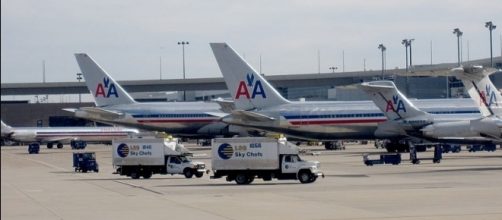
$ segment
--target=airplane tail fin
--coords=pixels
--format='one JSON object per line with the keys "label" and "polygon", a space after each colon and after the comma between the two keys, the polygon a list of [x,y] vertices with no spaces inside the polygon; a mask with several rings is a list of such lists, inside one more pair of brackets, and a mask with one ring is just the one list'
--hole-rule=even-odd
{"label": "airplane tail fin", "polygon": [[489,77],[491,74],[497,71],[496,69],[485,69],[481,66],[469,66],[465,67],[461,67],[452,69],[452,74],[461,79],[466,89],[473,100],[477,103],[479,103],[479,107],[480,111],[483,116],[489,116],[493,115],[502,116],[502,97],[501,93],[497,89],[492,82]]}
{"label": "airplane tail fin", "polygon": [[400,92],[392,81],[374,81],[372,82],[367,82],[360,84],[360,88],[364,90],[370,97],[377,106],[386,116],[390,120],[395,120],[411,118],[421,116],[426,116],[429,114],[419,109],[415,106]]}
{"label": "airplane tail fin", "polygon": [[236,108],[242,110],[258,109],[289,103],[289,101],[282,97],[278,91],[274,89],[264,77],[259,74],[242,58],[237,54],[235,50],[225,43],[210,43],[213,52],[228,88],[235,102]]}
{"label": "airplane tail fin", "polygon": [[108,74],[88,55],[84,53],[75,54],[76,59],[85,79],[86,84],[88,88],[91,92],[94,97],[96,106],[104,106],[120,104],[128,104],[135,103],[134,99],[130,95]]}

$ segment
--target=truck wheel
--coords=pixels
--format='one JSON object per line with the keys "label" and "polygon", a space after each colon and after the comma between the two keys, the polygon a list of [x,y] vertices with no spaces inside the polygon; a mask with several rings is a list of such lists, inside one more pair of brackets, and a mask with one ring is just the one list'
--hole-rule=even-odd
{"label": "truck wheel", "polygon": [[139,179],[140,177],[139,173],[135,171],[134,171],[130,173],[130,177],[133,179]]}
{"label": "truck wheel", "polygon": [[152,174],[152,172],[151,172],[145,171],[147,172],[144,172],[142,176],[143,176],[144,179],[148,179],[151,178]]}
{"label": "truck wheel", "polygon": [[302,183],[310,183],[311,175],[309,172],[305,171],[301,171],[298,176],[299,181]]}
{"label": "truck wheel", "polygon": [[311,183],[316,181],[317,177],[316,175],[312,174],[311,173],[311,177],[309,181]]}
{"label": "truck wheel", "polygon": [[203,177],[203,174],[205,173],[201,172],[196,172],[195,175],[198,179],[199,178]]}
{"label": "truck wheel", "polygon": [[53,143],[48,143],[47,146],[48,149],[52,149],[53,147]]}
{"label": "truck wheel", "polygon": [[61,143],[57,143],[57,148],[59,149],[63,148],[63,144]]}
{"label": "truck wheel", "polygon": [[235,178],[236,183],[240,185],[249,184],[249,179],[248,175],[241,173],[239,174],[237,174]]}
{"label": "truck wheel", "polygon": [[271,181],[272,180],[272,176],[270,175],[265,175],[264,177],[263,175],[263,180],[266,181]]}
{"label": "truck wheel", "polygon": [[188,169],[183,170],[185,171],[183,172],[186,178],[192,178],[193,174],[193,171],[192,170],[187,168]]}
{"label": "truck wheel", "polygon": [[255,178],[254,176],[249,176],[248,179],[247,184],[249,184],[253,182]]}

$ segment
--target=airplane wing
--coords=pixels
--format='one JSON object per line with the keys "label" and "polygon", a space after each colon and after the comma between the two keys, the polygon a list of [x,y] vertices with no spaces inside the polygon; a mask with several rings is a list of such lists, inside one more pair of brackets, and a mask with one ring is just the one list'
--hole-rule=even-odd
{"label": "airplane wing", "polygon": [[235,110],[237,111],[233,111],[231,114],[232,117],[241,119],[243,121],[262,122],[266,122],[273,121],[276,119],[259,113],[241,110]]}
{"label": "airplane wing", "polygon": [[232,100],[225,100],[221,98],[217,98],[219,99],[215,99],[211,100],[211,101],[215,102],[220,105],[220,110],[226,113],[230,113],[236,109],[235,104]]}

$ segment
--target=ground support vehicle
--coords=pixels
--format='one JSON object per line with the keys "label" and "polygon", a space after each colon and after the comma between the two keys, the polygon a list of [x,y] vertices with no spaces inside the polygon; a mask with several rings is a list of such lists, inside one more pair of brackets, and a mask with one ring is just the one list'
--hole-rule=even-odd
{"label": "ground support vehicle", "polygon": [[216,138],[212,140],[212,168],[213,174],[212,179],[226,177],[226,181],[234,181],[238,184],[250,184],[256,178],[260,178],[267,182],[274,178],[281,180],[298,180],[302,183],[312,183],[320,176],[324,177],[323,173],[319,171],[320,163],[316,161],[305,161],[300,158],[298,154],[298,146],[292,143],[288,142],[286,138],[246,137],[241,138]]}
{"label": "ground support vehicle", "polygon": [[31,154],[38,154],[40,149],[40,144],[36,143],[32,143],[28,145],[28,153]]}
{"label": "ground support vehicle", "polygon": [[496,145],[494,144],[487,144],[483,145],[479,144],[475,144],[473,145],[467,146],[467,148],[469,152],[484,151],[496,151]]}
{"label": "ground support vehicle", "polygon": [[443,153],[447,153],[451,152],[453,153],[457,153],[461,152],[461,146],[459,145],[446,144],[442,144],[441,147],[442,147],[442,151]]}
{"label": "ground support vehicle", "polygon": [[[412,144],[410,146],[410,161],[414,164],[419,164],[420,162],[420,160],[417,155],[417,147],[420,147],[425,145],[416,146]],[[442,145],[440,145],[436,144],[435,146],[434,144],[434,155],[432,159],[433,163],[440,163],[440,162],[442,158],[442,149],[443,149]]]}
{"label": "ground support vehicle", "polygon": [[96,160],[95,153],[93,152],[74,152],[73,155],[73,166],[75,170],[75,172],[81,172],[85,173],[89,171],[99,172],[99,166]]}
{"label": "ground support vehicle", "polygon": [[345,145],[344,141],[339,140],[337,141],[331,141],[323,142],[326,150],[345,150]]}
{"label": "ground support vehicle", "polygon": [[74,149],[85,149],[87,145],[87,142],[79,140],[72,140],[70,143],[71,148]]}
{"label": "ground support vehicle", "polygon": [[391,154],[381,154],[379,155],[379,159],[370,159],[368,154],[365,154],[363,157],[364,164],[365,164],[368,166],[372,166],[376,164],[390,164],[397,165],[401,163],[401,154],[399,153],[395,153]]}
{"label": "ground support vehicle", "polygon": [[199,179],[206,171],[205,164],[201,162],[192,162],[187,156],[191,154],[185,149],[183,145],[179,144],[177,139],[173,138],[151,138],[130,138],[114,140],[112,149],[113,165],[116,169],[115,174],[125,175],[135,179],[142,177],[146,179],[150,178],[154,174],[182,174],[187,178],[191,178],[195,175]]}

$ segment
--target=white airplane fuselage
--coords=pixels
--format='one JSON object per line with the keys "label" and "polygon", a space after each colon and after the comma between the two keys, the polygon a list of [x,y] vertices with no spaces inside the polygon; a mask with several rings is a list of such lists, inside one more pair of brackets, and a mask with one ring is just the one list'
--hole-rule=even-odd
{"label": "white airplane fuselage", "polygon": [[228,114],[222,112],[219,105],[215,103],[197,102],[181,102],[177,103],[144,103],[122,104],[99,108],[112,112],[121,113],[119,114],[102,114],[85,111],[76,110],[76,116],[101,122],[145,129],[150,130],[165,131],[165,132],[182,136],[204,136],[229,135],[228,125],[220,121],[220,118]]}
{"label": "white airplane fuselage", "polygon": [[131,134],[139,133],[136,129],[121,128],[113,127],[17,127],[11,128],[10,132],[5,134],[7,138],[19,142],[29,142],[52,143],[58,142],[59,143],[68,143],[73,140],[79,140],[89,142],[106,142],[111,141],[114,139],[127,137]]}
{"label": "white airplane fuselage", "polygon": [[[390,138],[387,136],[382,136],[375,133],[379,125],[387,121],[383,113],[374,105],[372,101],[333,101],[329,102],[294,102],[259,110],[253,111],[255,112],[275,119],[267,122],[262,121],[258,122],[253,122],[237,117],[227,116],[222,120],[230,124],[245,126],[272,132],[277,132],[303,139],[326,140],[349,139],[361,139]],[[467,120],[479,118],[479,111],[472,100],[468,99],[431,99],[427,100],[417,100],[411,101],[417,106],[434,115],[435,119],[439,121]]]}

